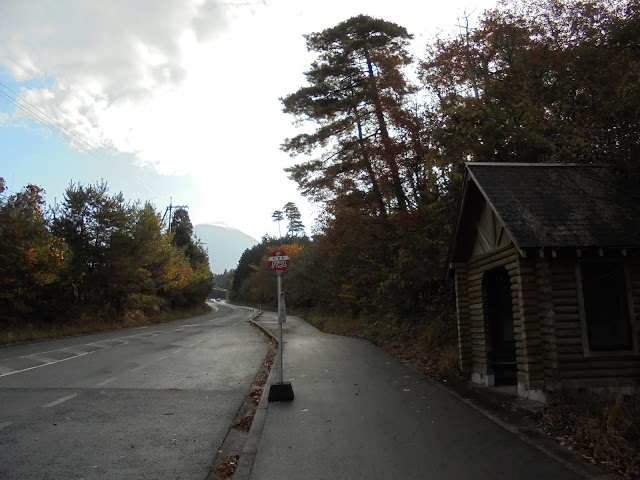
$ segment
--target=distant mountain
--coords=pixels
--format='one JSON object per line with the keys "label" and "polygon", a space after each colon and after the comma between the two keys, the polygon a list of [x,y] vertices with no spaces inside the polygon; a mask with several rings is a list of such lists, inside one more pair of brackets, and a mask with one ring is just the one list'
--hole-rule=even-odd
{"label": "distant mountain", "polygon": [[246,249],[250,248],[259,243],[257,240],[244,233],[239,230],[222,225],[204,224],[199,224],[194,226],[195,233],[200,240],[206,244],[205,246],[208,251],[211,271],[216,274],[220,274],[227,270],[236,269],[240,258]]}

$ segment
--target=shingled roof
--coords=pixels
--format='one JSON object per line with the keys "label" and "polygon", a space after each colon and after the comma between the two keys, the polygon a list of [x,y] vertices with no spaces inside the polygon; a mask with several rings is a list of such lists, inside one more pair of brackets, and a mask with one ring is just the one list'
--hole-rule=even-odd
{"label": "shingled roof", "polygon": [[467,163],[450,257],[451,262],[466,261],[472,243],[478,214],[484,199],[488,203],[511,237],[515,245],[522,253],[528,249],[572,247],[578,248],[599,247],[640,248],[640,187],[624,182],[610,167],[591,165],[558,164],[486,163]]}

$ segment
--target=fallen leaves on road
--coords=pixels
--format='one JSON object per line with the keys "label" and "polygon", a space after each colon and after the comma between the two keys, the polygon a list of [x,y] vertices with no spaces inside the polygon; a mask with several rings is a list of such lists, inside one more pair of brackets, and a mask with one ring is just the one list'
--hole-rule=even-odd
{"label": "fallen leaves on road", "polygon": [[252,424],[253,419],[254,415],[250,413],[239,419],[233,422],[232,427],[244,432],[248,432]]}
{"label": "fallen leaves on road", "polygon": [[247,400],[250,405],[257,406],[259,403],[264,389],[262,388],[258,388],[251,391],[247,394]]}
{"label": "fallen leaves on road", "polygon": [[218,477],[222,479],[229,478],[233,476],[237,467],[239,456],[238,454],[222,458],[220,462],[215,465],[215,470]]}
{"label": "fallen leaves on road", "polygon": [[265,371],[258,377],[254,383],[259,386],[262,387],[267,383],[267,380],[269,375],[269,371]]}

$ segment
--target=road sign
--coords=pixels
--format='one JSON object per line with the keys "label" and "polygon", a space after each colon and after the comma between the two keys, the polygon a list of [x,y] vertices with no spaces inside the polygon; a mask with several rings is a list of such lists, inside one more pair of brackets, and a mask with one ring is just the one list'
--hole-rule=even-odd
{"label": "road sign", "polygon": [[285,252],[281,251],[272,252],[269,258],[269,264],[271,269],[275,271],[283,271],[287,269],[289,265],[289,256]]}

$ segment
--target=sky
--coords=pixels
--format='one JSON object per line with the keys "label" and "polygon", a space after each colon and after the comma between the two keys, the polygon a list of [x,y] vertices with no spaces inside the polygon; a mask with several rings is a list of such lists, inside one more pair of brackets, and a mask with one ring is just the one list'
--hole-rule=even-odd
{"label": "sky", "polygon": [[[61,203],[65,190],[71,183],[87,185],[105,181],[111,194],[122,192],[128,200],[150,201],[161,214],[171,205],[187,205],[192,224],[206,223],[233,227],[259,240],[264,234],[278,236],[278,228],[270,215],[292,200],[299,207],[308,233],[312,233],[318,208],[302,197],[283,169],[311,158],[293,158],[279,149],[284,139],[300,133],[293,124],[293,118],[283,113],[280,99],[306,85],[305,73],[315,57],[307,51],[303,34],[321,31],[362,13],[399,24],[415,36],[411,49],[419,56],[436,34],[449,35],[458,31],[459,19],[468,13],[472,24],[479,14],[497,4],[495,0],[449,0],[445,3],[426,0],[62,0],[0,0],[0,173],[12,194],[33,183],[45,189],[47,204]],[[39,122],[16,105],[16,94],[22,106],[40,117]]]}

